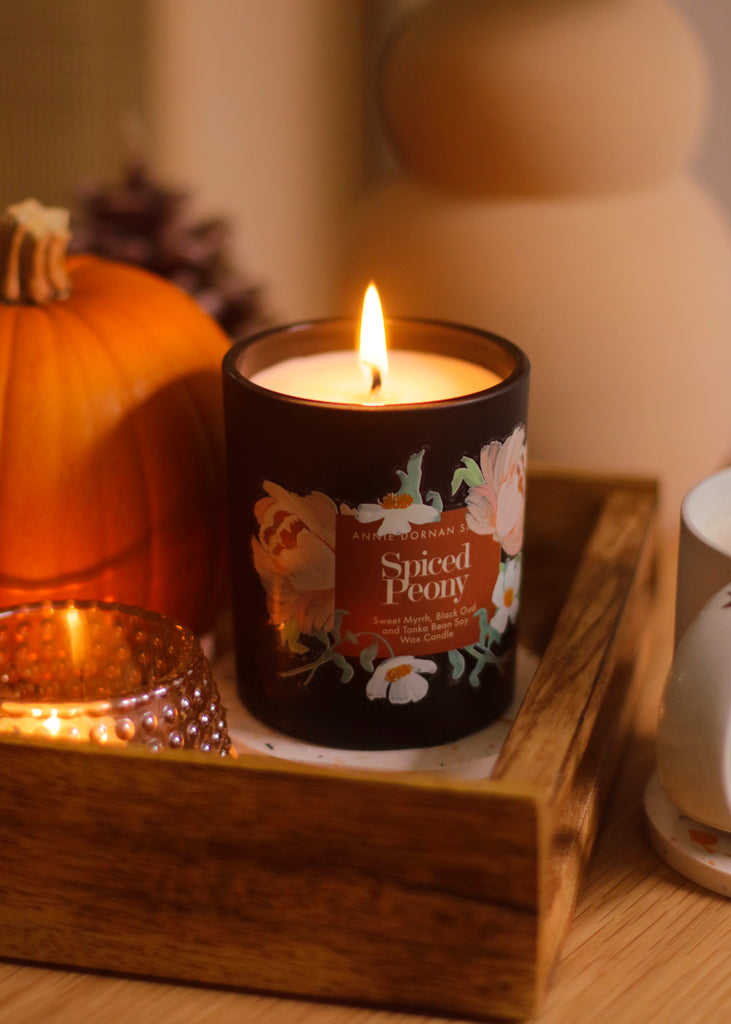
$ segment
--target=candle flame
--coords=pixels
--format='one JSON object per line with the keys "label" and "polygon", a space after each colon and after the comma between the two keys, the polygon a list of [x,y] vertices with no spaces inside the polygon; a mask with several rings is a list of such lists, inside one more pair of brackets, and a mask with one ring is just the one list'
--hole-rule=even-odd
{"label": "candle flame", "polygon": [[71,607],[66,610],[66,619],[72,658],[76,666],[88,657],[89,641],[87,623],[77,608]]}
{"label": "candle flame", "polygon": [[388,370],[388,362],[384,320],[380,300],[375,286],[372,282],[366,290],[360,328],[360,356],[361,364],[367,372],[370,391],[372,395],[378,392],[385,382]]}
{"label": "candle flame", "polygon": [[44,724],[46,729],[50,735],[55,736],[60,732],[61,723],[56,710],[54,709],[49,717]]}

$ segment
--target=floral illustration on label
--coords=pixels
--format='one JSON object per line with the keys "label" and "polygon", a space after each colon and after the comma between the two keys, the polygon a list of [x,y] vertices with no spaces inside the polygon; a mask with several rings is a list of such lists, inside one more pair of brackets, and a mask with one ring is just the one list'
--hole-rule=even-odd
{"label": "floral illustration on label", "polygon": [[307,684],[324,665],[335,666],[341,684],[363,677],[366,698],[399,706],[423,700],[442,661],[451,686],[465,679],[473,688],[482,686],[488,665],[500,670],[509,651],[505,639],[517,620],[521,575],[526,476],[525,427],[517,426],[508,438],[486,444],[475,459],[465,455],[451,477],[448,509],[438,491],[421,492],[424,449],[411,455],[405,468],[396,470],[400,488],[351,507],[317,491],[301,496],[267,480],[254,510],[259,529],[251,541],[253,562],[266,593],[267,610],[279,647],[291,663],[280,674]]}
{"label": "floral illustration on label", "polygon": [[267,496],[256,503],[254,511],[259,525],[258,537],[252,540],[253,561],[267,595],[267,605],[272,624],[279,630],[280,643],[297,652],[306,650],[298,641],[302,634],[326,633],[332,630],[334,622],[335,541],[336,506],[326,495],[317,492],[301,497],[270,481],[264,485]]}
{"label": "floral illustration on label", "polygon": [[398,493],[388,493],[377,504],[360,504],[355,511],[355,516],[358,521],[364,523],[379,522],[377,536],[409,534],[414,526],[439,521],[443,505],[439,496],[431,491],[428,496],[429,504],[423,502],[420,495],[421,469],[424,452],[422,451],[410,457],[406,472],[398,469],[397,473],[401,480],[401,488]]}

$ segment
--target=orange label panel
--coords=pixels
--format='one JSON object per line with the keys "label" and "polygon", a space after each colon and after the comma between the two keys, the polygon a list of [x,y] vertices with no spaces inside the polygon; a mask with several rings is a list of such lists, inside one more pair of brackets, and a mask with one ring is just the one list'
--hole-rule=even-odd
{"label": "orange label panel", "polygon": [[394,655],[438,653],[467,646],[480,640],[478,613],[484,607],[489,617],[493,612],[492,595],[500,566],[500,546],[491,536],[478,534],[470,530],[466,522],[466,508],[442,512],[440,521],[412,527],[408,533],[378,535],[379,523],[361,523],[352,515],[338,514],[336,525],[336,559],[335,608],[347,613],[343,619],[343,628],[356,635],[371,634],[386,641]]}

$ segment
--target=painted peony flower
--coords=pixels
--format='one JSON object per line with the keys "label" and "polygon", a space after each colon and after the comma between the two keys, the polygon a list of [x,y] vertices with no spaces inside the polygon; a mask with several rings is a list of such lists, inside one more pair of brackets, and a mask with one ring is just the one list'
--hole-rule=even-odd
{"label": "painted peony flower", "polygon": [[335,551],[336,507],[333,501],[322,493],[314,492],[301,497],[268,480],[263,487],[268,496],[259,500],[253,508],[259,525],[258,536],[251,538],[253,561],[266,592],[268,609],[272,623],[280,629],[280,643],[295,650],[301,649],[296,643],[299,633],[311,633],[316,630],[330,631],[334,623]]}
{"label": "painted peony flower", "polygon": [[491,625],[502,634],[510,622],[515,623],[519,608],[519,597],[521,577],[521,558],[513,558],[500,565],[498,577],[493,590],[492,601],[496,609],[495,613],[491,621]]}
{"label": "painted peony flower", "polygon": [[368,683],[366,690],[367,697],[372,700],[387,698],[391,704],[404,704],[421,700],[428,691],[428,681],[420,674],[434,672],[438,668],[433,661],[406,656],[400,656],[386,660],[379,664]]}
{"label": "painted peony flower", "polygon": [[412,496],[406,493],[396,494],[387,494],[379,504],[359,504],[354,513],[359,522],[370,523],[382,520],[376,535],[381,536],[389,534],[396,535],[408,533],[414,525],[421,525],[439,520],[440,514],[438,510],[429,505],[414,502]]}
{"label": "painted peony flower", "polygon": [[511,436],[502,442],[494,441],[482,448],[480,455],[480,469],[485,483],[470,487],[466,501],[467,509],[466,522],[475,533],[493,535],[507,555],[517,555],[522,549],[526,476],[526,457],[525,428],[520,426],[515,428]]}

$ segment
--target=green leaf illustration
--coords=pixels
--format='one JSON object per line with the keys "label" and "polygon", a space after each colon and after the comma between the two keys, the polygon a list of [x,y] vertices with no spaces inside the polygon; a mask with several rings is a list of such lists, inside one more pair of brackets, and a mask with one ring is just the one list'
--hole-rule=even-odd
{"label": "green leaf illustration", "polygon": [[299,641],[300,632],[298,621],[293,614],[284,624],[282,632],[282,639],[292,653],[297,654],[302,654],[307,652],[307,647]]}
{"label": "green leaf illustration", "polygon": [[452,679],[457,680],[461,678],[465,670],[465,658],[459,650],[448,650],[448,656],[452,669]]}
{"label": "green leaf illustration", "polygon": [[469,682],[471,686],[475,688],[479,687],[480,683],[479,675],[484,663],[481,658],[473,668],[469,676]]}
{"label": "green leaf illustration", "polygon": [[333,651],[331,654],[332,659],[335,664],[341,671],[340,681],[343,683],[347,683],[353,678],[354,670],[351,664],[347,662],[343,655],[338,652]]}
{"label": "green leaf illustration", "polygon": [[350,614],[347,610],[341,609],[336,609],[334,613],[333,640],[334,645],[337,645],[342,639],[342,622],[344,617]]}
{"label": "green leaf illustration", "polygon": [[487,634],[490,627],[486,609],[482,607],[472,616],[478,618],[479,629],[480,631],[478,643],[482,645],[485,644]]}
{"label": "green leaf illustration", "polygon": [[426,502],[428,503],[441,514],[443,510],[443,501],[439,493],[434,491],[428,491],[426,495]]}
{"label": "green leaf illustration", "polygon": [[452,495],[454,495],[462,483],[466,483],[469,488],[486,484],[485,480],[481,471],[477,463],[470,457],[465,456],[461,459],[465,466],[457,469],[454,474],[452,479],[451,490]]}
{"label": "green leaf illustration", "polygon": [[487,628],[487,636],[490,642],[497,643],[502,640],[502,633],[492,625],[490,623]]}
{"label": "green leaf illustration", "polygon": [[410,495],[414,503],[421,504],[421,496],[420,492],[421,482],[422,465],[425,448],[410,457],[407,464],[407,471],[397,470],[397,474],[401,482],[401,486],[398,493]]}
{"label": "green leaf illustration", "polygon": [[362,650],[360,654],[360,664],[365,671],[372,673],[374,669],[373,660],[378,650],[378,640],[374,640],[370,645]]}
{"label": "green leaf illustration", "polygon": [[487,664],[498,664],[499,660],[492,652],[487,651],[480,656],[472,670],[469,676],[469,683],[475,688],[479,687],[481,682],[480,678],[480,674],[483,668]]}

